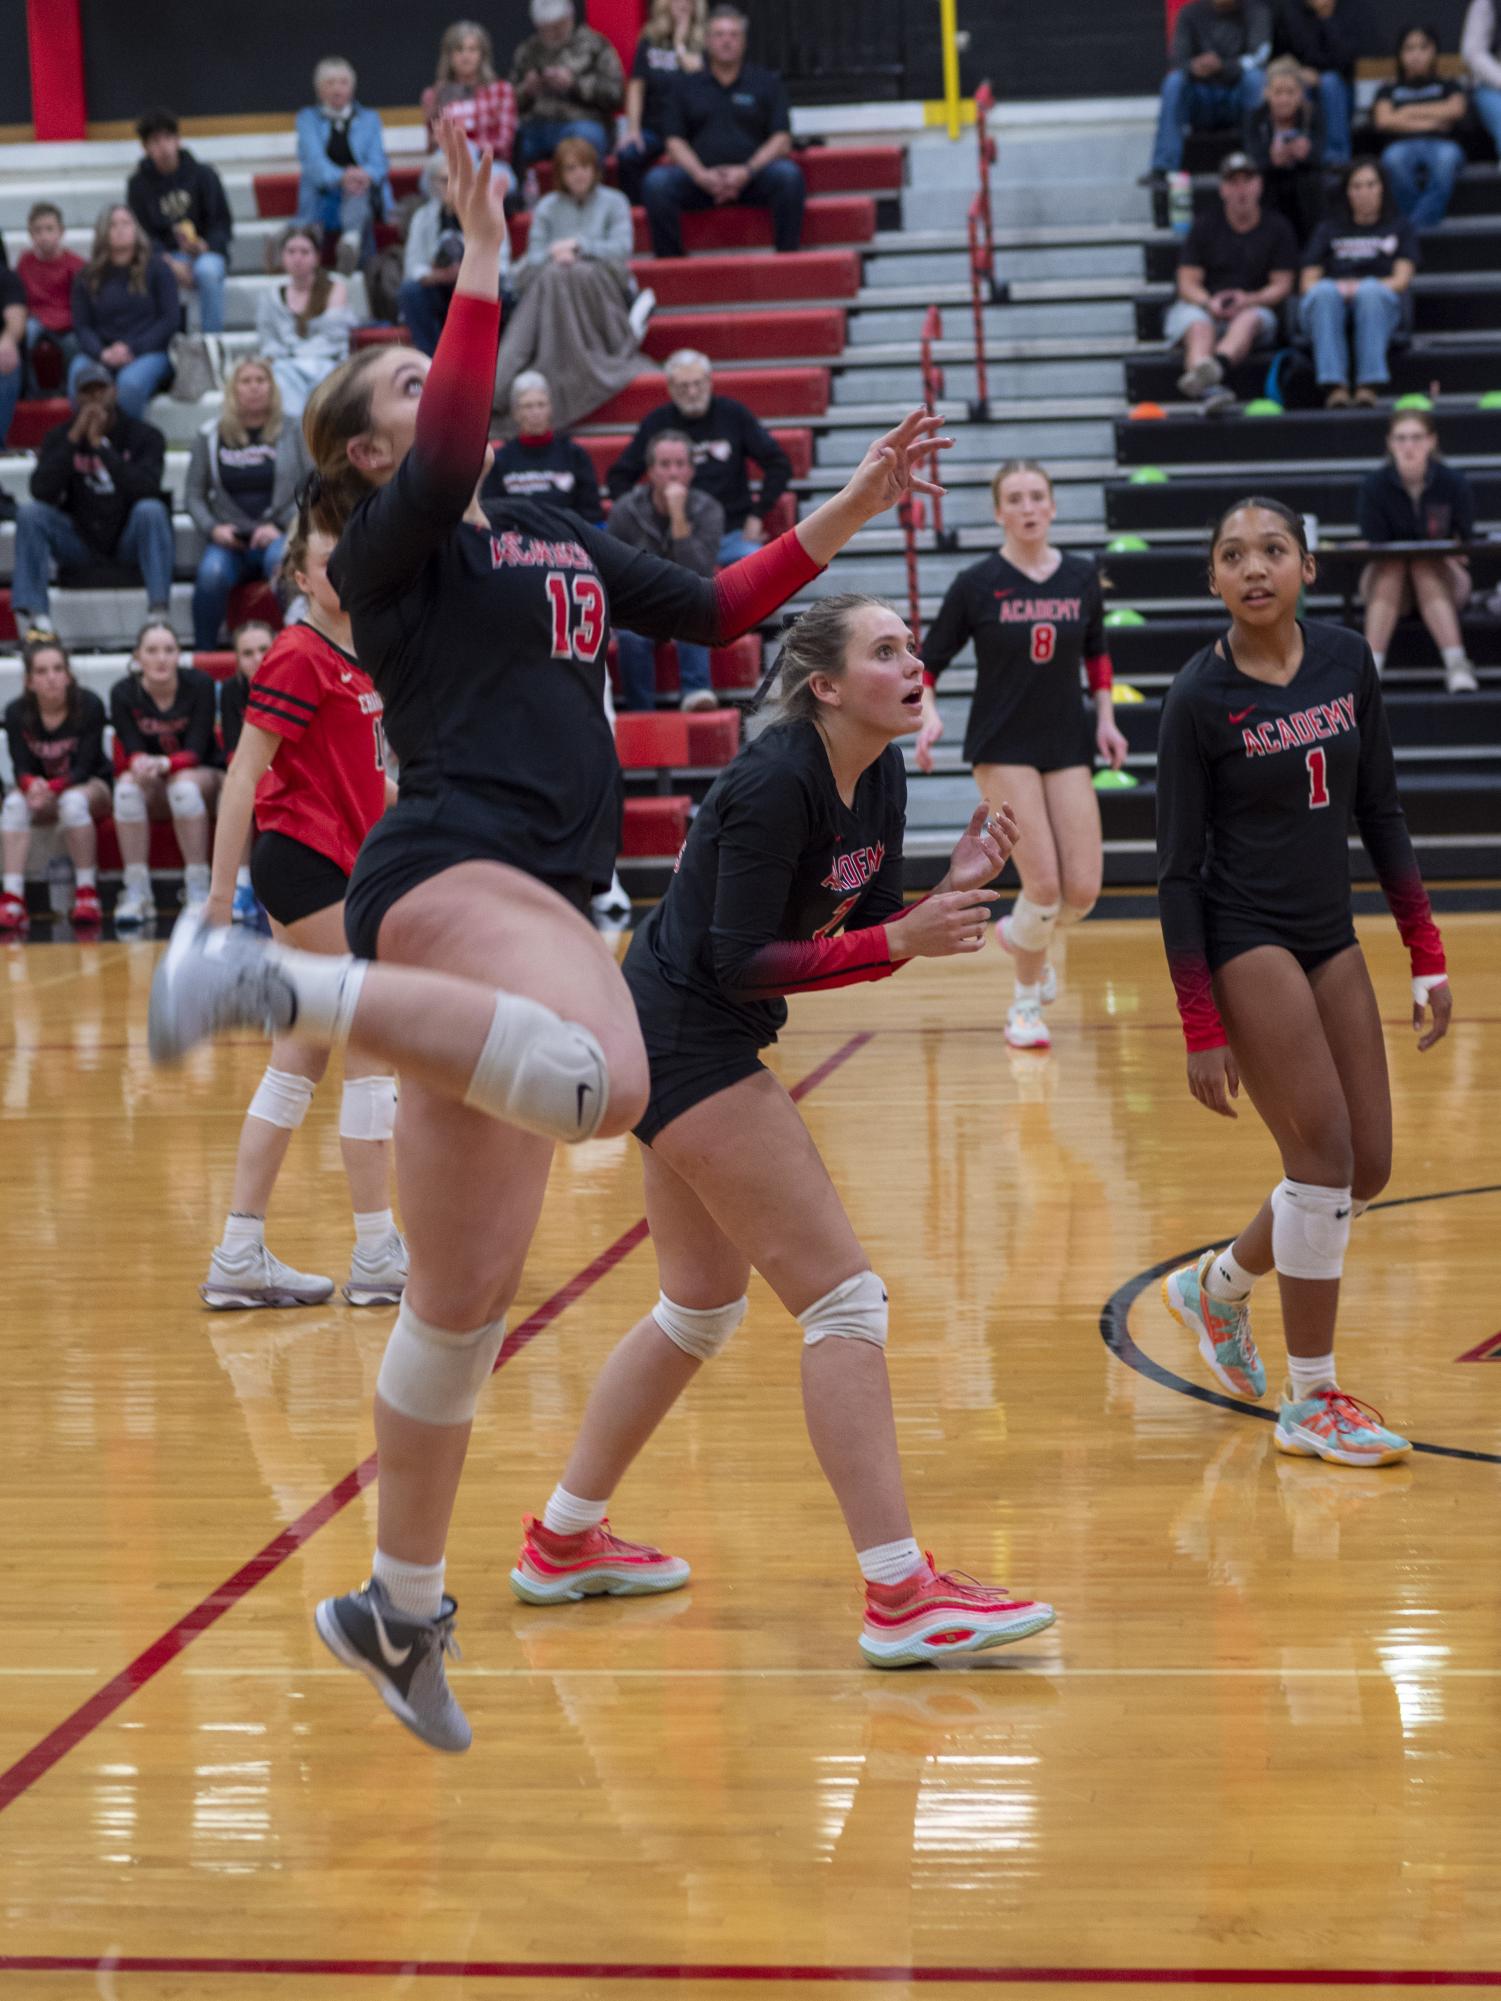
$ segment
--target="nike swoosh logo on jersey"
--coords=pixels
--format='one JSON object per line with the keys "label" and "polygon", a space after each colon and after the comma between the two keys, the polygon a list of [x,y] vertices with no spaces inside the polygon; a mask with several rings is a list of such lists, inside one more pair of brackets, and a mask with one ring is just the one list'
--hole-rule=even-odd
{"label": "nike swoosh logo on jersey", "polygon": [[353,675],[351,671],[347,670],[341,670],[340,678],[341,682],[348,683],[353,679]]}
{"label": "nike swoosh logo on jersey", "polygon": [[1257,705],[1253,704],[1239,712],[1229,712],[1228,719],[1232,725],[1239,724],[1254,711]]}
{"label": "nike swoosh logo on jersey", "polygon": [[382,1617],[377,1607],[372,1604],[370,1608],[375,1625],[380,1652],[387,1665],[394,1669],[403,1666],[411,1656],[414,1643],[409,1643],[403,1648],[395,1648],[389,1641]]}

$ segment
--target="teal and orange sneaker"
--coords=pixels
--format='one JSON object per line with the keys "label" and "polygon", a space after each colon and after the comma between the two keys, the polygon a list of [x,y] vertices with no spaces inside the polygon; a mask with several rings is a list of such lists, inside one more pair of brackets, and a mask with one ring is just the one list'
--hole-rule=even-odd
{"label": "teal and orange sneaker", "polygon": [[1285,1387],[1273,1438],[1278,1450],[1292,1455],[1315,1457],[1331,1463],[1356,1467],[1378,1466],[1396,1463],[1411,1456],[1411,1442],[1385,1427],[1380,1414],[1369,1405],[1331,1386],[1296,1400]]}
{"label": "teal and orange sneaker", "polygon": [[632,1543],[611,1533],[607,1519],[594,1528],[570,1535],[550,1532],[539,1519],[523,1517],[524,1541],[509,1580],[513,1593],[527,1604],[546,1605],[575,1601],[587,1596],[632,1596],[673,1591],[688,1583],[690,1565],[653,1547]]}
{"label": "teal and orange sneaker", "polygon": [[1248,1301],[1228,1302],[1212,1299],[1203,1283],[1215,1252],[1210,1249],[1196,1264],[1179,1268],[1162,1280],[1161,1294],[1168,1311],[1180,1325],[1197,1336],[1200,1355],[1220,1385],[1236,1396],[1258,1400],[1265,1395],[1268,1380],[1251,1332]]}

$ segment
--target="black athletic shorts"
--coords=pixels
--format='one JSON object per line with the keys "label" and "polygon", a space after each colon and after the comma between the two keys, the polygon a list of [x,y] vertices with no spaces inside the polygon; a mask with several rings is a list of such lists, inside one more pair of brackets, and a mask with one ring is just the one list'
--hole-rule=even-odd
{"label": "black athletic shorts", "polygon": [[279,832],[258,832],[252,849],[251,878],[257,898],[272,918],[286,927],[344,900],[349,880],[335,861],[309,846]]}
{"label": "black athletic shorts", "polygon": [[668,983],[649,950],[635,941],[622,968],[635,1003],[649,1062],[649,1104],[633,1134],[648,1147],[668,1124],[704,1100],[763,1070],[760,1054],[765,1044],[693,995]]}
{"label": "black athletic shorts", "polygon": [[1056,730],[1017,733],[1014,729],[987,739],[968,737],[963,749],[970,766],[989,764],[1029,767],[1043,774],[1080,765],[1092,770],[1095,759],[1094,725],[1090,713],[1080,708],[1076,725],[1071,721]]}
{"label": "black athletic shorts", "polygon": [[[362,846],[349,882],[345,914],[346,935],[351,951],[363,959],[377,959],[380,924],[394,904],[422,883],[463,862],[481,860],[519,867],[524,865],[496,852],[493,843],[455,828],[450,821],[425,824],[392,812],[379,821]],[[526,869],[587,916],[594,885],[584,877],[545,877]]]}
{"label": "black athletic shorts", "polygon": [[1274,946],[1291,953],[1305,974],[1309,974],[1357,943],[1353,923],[1343,938],[1311,946],[1297,945],[1277,935],[1268,927],[1259,928],[1244,924],[1211,929],[1205,954],[1212,975],[1233,959],[1259,947]]}

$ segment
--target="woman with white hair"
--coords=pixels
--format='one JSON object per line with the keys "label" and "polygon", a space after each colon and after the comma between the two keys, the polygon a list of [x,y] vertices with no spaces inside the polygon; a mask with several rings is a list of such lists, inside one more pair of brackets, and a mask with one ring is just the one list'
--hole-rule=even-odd
{"label": "woman with white hair", "polygon": [[611,125],[624,100],[624,76],[620,59],[611,42],[602,34],[578,20],[573,0],[531,0],[530,15],[535,32],[519,45],[513,60],[511,79],[523,118],[516,156],[518,168],[523,170],[554,151],[563,138],[578,137],[589,141],[601,158],[608,151]]}
{"label": "woman with white hair", "polygon": [[554,429],[551,390],[546,376],[530,369],[515,377],[510,389],[510,416],[516,432],[505,444],[496,448],[493,466],[482,488],[482,500],[533,498],[551,501],[597,526],[603,514],[594,464],[586,450],[566,433]]}
{"label": "woman with white hair", "polygon": [[284,420],[280,396],[269,360],[255,355],[243,357],[229,376],[221,414],[205,423],[194,440],[185,491],[187,509],[205,540],[193,588],[194,648],[217,648],[230,594],[239,583],[273,580],[279,568],[300,482],[310,466],[298,423]]}
{"label": "woman with white hair", "polygon": [[299,220],[317,222],[327,231],[339,232],[339,269],[349,274],[374,253],[374,224],[381,215],[393,213],[395,205],[379,113],[356,102],[357,77],[353,67],[344,57],[327,56],[316,65],[312,76],[316,102],[296,113],[296,133],[301,180],[297,214]]}

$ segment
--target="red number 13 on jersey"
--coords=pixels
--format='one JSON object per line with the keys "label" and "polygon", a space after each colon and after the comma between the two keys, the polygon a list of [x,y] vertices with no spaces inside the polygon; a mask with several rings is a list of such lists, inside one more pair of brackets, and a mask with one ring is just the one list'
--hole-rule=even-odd
{"label": "red number 13 on jersey", "polygon": [[603,587],[595,576],[550,571],[546,578],[552,625],[552,657],[591,663],[597,656],[606,630],[606,602]]}
{"label": "red number 13 on jersey", "polygon": [[1326,752],[1321,748],[1312,748],[1307,752],[1306,759],[1310,788],[1308,802],[1311,810],[1328,806],[1330,796],[1327,788],[1326,775]]}

